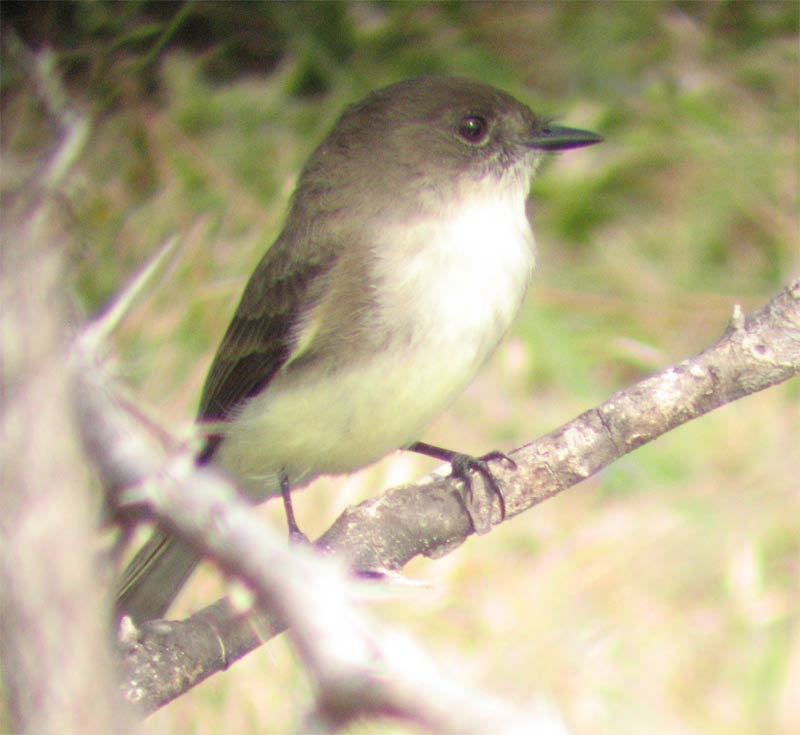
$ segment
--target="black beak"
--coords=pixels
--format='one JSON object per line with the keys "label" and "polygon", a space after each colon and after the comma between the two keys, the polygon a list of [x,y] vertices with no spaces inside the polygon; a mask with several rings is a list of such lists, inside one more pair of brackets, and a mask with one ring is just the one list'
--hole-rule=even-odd
{"label": "black beak", "polygon": [[602,136],[589,131],[548,124],[538,130],[530,139],[525,142],[525,146],[544,151],[566,150],[595,144],[603,141]]}

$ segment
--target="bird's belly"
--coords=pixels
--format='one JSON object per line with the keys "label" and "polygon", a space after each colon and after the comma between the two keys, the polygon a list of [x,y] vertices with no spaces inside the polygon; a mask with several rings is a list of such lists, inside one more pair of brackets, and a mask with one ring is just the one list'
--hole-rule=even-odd
{"label": "bird's belly", "polygon": [[443,340],[437,343],[396,346],[333,373],[310,374],[282,385],[279,377],[263,395],[251,399],[235,419],[227,424],[219,455],[219,461],[259,499],[277,493],[276,475],[285,470],[295,488],[322,474],[334,474],[354,471],[419,438],[427,426],[468,384],[493,346],[464,345]]}

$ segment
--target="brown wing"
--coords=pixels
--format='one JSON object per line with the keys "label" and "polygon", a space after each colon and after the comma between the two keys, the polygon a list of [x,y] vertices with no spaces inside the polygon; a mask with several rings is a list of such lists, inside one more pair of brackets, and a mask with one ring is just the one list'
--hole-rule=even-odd
{"label": "brown wing", "polygon": [[299,317],[320,300],[327,287],[327,275],[334,264],[334,252],[317,250],[312,256],[302,259],[292,258],[289,249],[292,244],[279,239],[259,263],[245,289],[242,298],[214,359],[203,390],[197,420],[225,420],[238,404],[263,390],[290,357],[294,346],[295,330]]}

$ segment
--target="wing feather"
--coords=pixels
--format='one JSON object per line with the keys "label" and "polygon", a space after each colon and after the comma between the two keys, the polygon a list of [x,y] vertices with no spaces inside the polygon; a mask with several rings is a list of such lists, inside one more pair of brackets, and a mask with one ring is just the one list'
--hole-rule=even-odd
{"label": "wing feather", "polygon": [[300,319],[322,299],[328,287],[328,276],[335,261],[334,252],[329,249],[325,252],[316,251],[313,258],[285,258],[287,242],[279,239],[261,261],[252,275],[213,362],[202,393],[198,417],[202,421],[225,420],[238,405],[248,398],[262,391],[292,356],[296,344]]}

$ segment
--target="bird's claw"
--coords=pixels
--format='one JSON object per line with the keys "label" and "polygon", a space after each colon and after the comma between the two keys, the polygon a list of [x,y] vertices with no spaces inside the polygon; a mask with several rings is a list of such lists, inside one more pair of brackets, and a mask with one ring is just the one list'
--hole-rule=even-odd
{"label": "bird's claw", "polygon": [[489,461],[505,461],[512,469],[517,467],[513,459],[499,451],[494,451],[480,457],[463,454],[457,454],[451,461],[451,476],[462,480],[465,486],[464,495],[465,507],[474,528],[477,528],[472,511],[474,498],[471,471],[480,474],[492,493],[498,498],[500,508],[500,520],[504,520],[506,516],[506,502],[504,494],[489,466]]}

